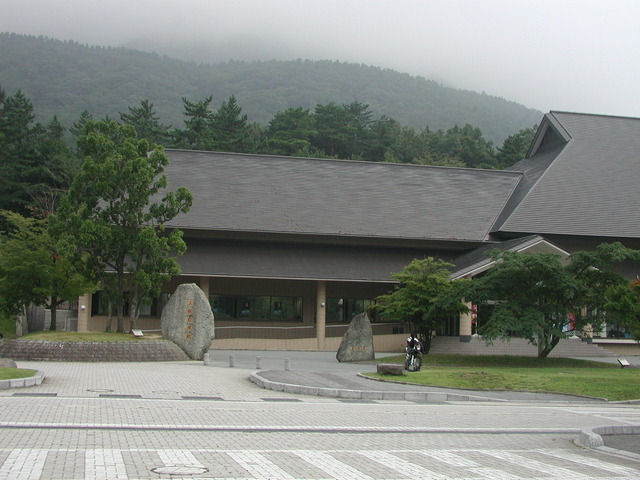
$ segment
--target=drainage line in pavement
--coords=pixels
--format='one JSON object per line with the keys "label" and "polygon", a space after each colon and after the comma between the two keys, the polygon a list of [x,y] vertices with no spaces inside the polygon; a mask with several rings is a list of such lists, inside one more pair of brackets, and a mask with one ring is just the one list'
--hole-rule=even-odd
{"label": "drainage line in pavement", "polygon": [[265,433],[335,433],[342,434],[346,433],[353,434],[493,434],[497,435],[508,434],[528,435],[533,434],[579,434],[582,430],[573,428],[561,429],[543,429],[539,428],[523,429],[442,428],[429,428],[425,429],[415,428],[363,428],[353,427],[349,428],[341,427],[272,427],[242,426],[238,427],[220,426],[183,426],[141,425],[96,425],[64,424],[58,425],[0,424],[0,429],[31,429],[46,430],[50,429],[81,430],[92,430],[169,431],[212,432]]}

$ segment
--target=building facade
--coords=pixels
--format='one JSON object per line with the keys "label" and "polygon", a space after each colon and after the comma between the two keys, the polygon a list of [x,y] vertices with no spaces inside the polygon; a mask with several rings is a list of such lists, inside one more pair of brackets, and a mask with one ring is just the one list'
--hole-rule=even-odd
{"label": "building facade", "polygon": [[[197,283],[209,297],[216,318],[216,348],[336,350],[351,318],[395,286],[391,276],[415,258],[437,257],[455,264],[454,278],[472,277],[491,267],[483,253],[493,248],[567,255],[576,250],[589,249],[605,241],[621,241],[632,248],[640,248],[640,196],[636,183],[640,178],[640,119],[553,112],[545,115],[527,157],[507,171],[454,168],[176,150],[167,150],[171,163],[166,170],[170,190],[185,185],[194,195],[194,206],[188,214],[179,216],[166,226],[183,230],[188,252],[178,259],[183,273],[163,288],[163,296],[147,307],[139,321],[142,330],[159,330],[159,316],[163,303],[179,283]],[[99,294],[79,299],[78,331],[102,330],[106,319],[104,303]],[[373,318],[376,350],[397,351],[407,335],[406,325]],[[470,316],[443,321],[439,334],[466,338],[472,334]],[[637,264],[622,266],[631,279],[640,273]]]}

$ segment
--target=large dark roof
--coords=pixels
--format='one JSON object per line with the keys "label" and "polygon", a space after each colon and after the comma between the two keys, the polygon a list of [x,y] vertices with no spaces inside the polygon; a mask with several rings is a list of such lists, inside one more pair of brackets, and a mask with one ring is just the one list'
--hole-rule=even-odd
{"label": "large dark roof", "polygon": [[551,112],[544,117],[528,158],[511,168],[524,173],[524,178],[493,230],[497,233],[557,235],[640,238],[640,119],[556,112]]}
{"label": "large dark roof", "polygon": [[166,170],[171,190],[183,185],[194,193],[194,205],[191,211],[174,219],[170,225],[187,230],[300,234],[350,237],[484,241],[523,174],[514,172],[405,165],[395,164],[172,150],[167,150],[171,163]]}

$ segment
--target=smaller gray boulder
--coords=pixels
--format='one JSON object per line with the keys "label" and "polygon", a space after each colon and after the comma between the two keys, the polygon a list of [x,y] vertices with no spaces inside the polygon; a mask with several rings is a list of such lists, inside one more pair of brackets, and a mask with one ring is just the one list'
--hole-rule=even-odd
{"label": "smaller gray boulder", "polygon": [[11,359],[7,358],[0,358],[0,368],[17,368],[17,366],[16,362]]}
{"label": "smaller gray boulder", "polygon": [[406,375],[403,365],[399,364],[385,364],[381,363],[377,365],[377,373],[381,374],[396,375]]}
{"label": "smaller gray boulder", "polygon": [[373,343],[373,334],[370,320],[365,312],[354,317],[351,322],[348,330],[343,338],[335,358],[340,362],[351,362],[372,360],[376,358]]}
{"label": "smaller gray boulder", "polygon": [[209,302],[204,293],[197,285],[193,284],[180,284],[162,311],[161,320],[162,335],[167,339],[178,345],[191,359],[202,360],[205,353],[209,350],[214,337],[214,316]]}

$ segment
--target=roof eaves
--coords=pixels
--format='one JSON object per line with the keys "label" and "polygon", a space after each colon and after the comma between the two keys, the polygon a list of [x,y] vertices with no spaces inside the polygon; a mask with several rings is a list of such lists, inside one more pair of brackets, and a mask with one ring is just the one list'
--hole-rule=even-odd
{"label": "roof eaves", "polygon": [[336,238],[351,239],[355,240],[360,239],[374,239],[395,241],[400,240],[406,241],[427,242],[444,242],[448,243],[473,244],[483,243],[485,239],[479,238],[462,238],[440,237],[412,237],[395,235],[360,235],[336,232],[336,233],[293,231],[267,230],[231,229],[212,229],[201,227],[197,227],[186,225],[180,225],[172,224],[168,222],[165,227],[184,231],[201,232],[209,232],[213,233],[217,232],[231,234],[235,233],[242,234],[281,235],[295,237],[313,237]]}
{"label": "roof eaves", "polygon": [[[502,246],[499,244],[492,246],[494,248],[486,247],[480,247],[485,253],[489,251],[497,249],[505,251],[521,252],[534,247],[543,243],[557,250],[558,254],[567,257],[571,254],[570,253],[547,240],[543,237],[539,235],[531,235],[517,240],[504,242]],[[491,268],[496,263],[491,259],[487,257],[475,262],[467,266],[455,271],[450,274],[450,279],[454,280],[465,277],[477,275]]]}

